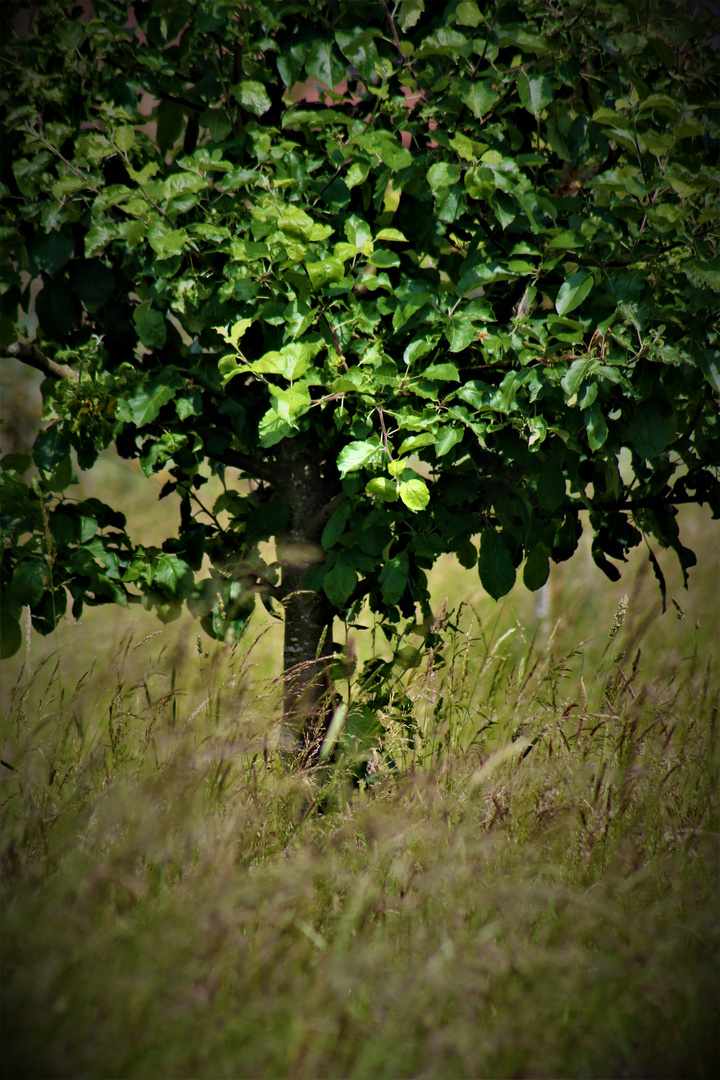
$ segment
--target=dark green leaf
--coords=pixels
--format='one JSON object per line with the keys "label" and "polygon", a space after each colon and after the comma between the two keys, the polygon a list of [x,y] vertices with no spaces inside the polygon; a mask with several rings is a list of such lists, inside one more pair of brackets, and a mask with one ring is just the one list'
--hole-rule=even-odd
{"label": "dark green leaf", "polygon": [[58,270],[65,266],[72,256],[75,242],[72,236],[62,232],[54,232],[40,236],[35,242],[32,249],[32,253],[39,266],[52,277],[56,274]]}
{"label": "dark green leaf", "polygon": [[527,556],[523,571],[523,580],[526,587],[532,591],[536,591],[544,586],[549,576],[549,560],[547,552],[541,545],[537,545]]}
{"label": "dark green leaf", "polygon": [[347,521],[352,511],[352,504],[348,501],[344,501],[338,506],[327,523],[322,533],[321,542],[323,549],[328,550],[333,548],[344,532]]}
{"label": "dark green leaf", "polygon": [[70,438],[66,431],[59,425],[55,424],[38,434],[33,449],[33,459],[38,468],[48,472],[54,469],[64,457],[70,454]]}
{"label": "dark green leaf", "polygon": [[502,539],[501,534],[490,528],[482,530],[478,566],[481,583],[485,590],[493,599],[497,600],[508,593],[512,588],[515,582],[516,574],[510,554]]}
{"label": "dark green leaf", "polygon": [[526,110],[530,112],[537,118],[551,101],[553,97],[553,90],[552,83],[544,75],[526,74],[522,72],[518,77],[518,87],[520,99]]}
{"label": "dark green leaf", "polygon": [[357,581],[357,573],[351,561],[351,555],[342,552],[335,565],[325,574],[322,584],[323,590],[330,601],[335,607],[342,610],[356,587]]}
{"label": "dark green leaf", "polygon": [[646,402],[629,425],[628,433],[634,449],[645,458],[652,459],[663,453],[668,445],[668,430],[666,425],[653,410],[652,402]]}
{"label": "dark green leaf", "polygon": [[143,345],[151,349],[162,348],[166,340],[166,329],[165,320],[161,312],[151,307],[147,302],[134,309],[133,319],[137,328],[139,338]]}
{"label": "dark green leaf", "polygon": [[409,573],[409,559],[406,551],[398,555],[384,563],[379,577],[383,599],[387,605],[392,606],[398,603],[405,590]]}
{"label": "dark green leaf", "polygon": [[19,617],[19,607],[9,602],[4,596],[0,600],[0,659],[5,659],[14,655],[21,648],[23,637]]}

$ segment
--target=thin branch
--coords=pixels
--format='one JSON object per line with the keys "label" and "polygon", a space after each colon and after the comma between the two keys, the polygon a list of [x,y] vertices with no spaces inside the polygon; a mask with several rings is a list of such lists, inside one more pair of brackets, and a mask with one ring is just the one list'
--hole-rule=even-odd
{"label": "thin branch", "polygon": [[384,413],[382,408],[378,405],[377,409],[381,425],[384,445],[385,450],[390,460],[393,460],[393,456],[390,447],[386,428],[384,420]]}
{"label": "thin branch", "polygon": [[471,74],[473,78],[485,57],[490,40],[491,35],[494,29],[502,4],[503,0],[498,0],[495,12],[492,21],[488,30],[484,47],[481,55]]}
{"label": "thin branch", "polygon": [[710,500],[693,494],[675,495],[669,493],[665,495],[653,496],[642,499],[600,503],[596,503],[590,506],[577,499],[570,499],[564,504],[566,508],[574,512],[578,512],[586,510],[592,512],[632,512],[636,510],[646,509],[655,510],[682,505],[703,505]]}
{"label": "thin branch", "polygon": [[404,65],[410,72],[417,85],[419,95],[427,105],[429,101],[420,85],[412,65],[409,59],[403,52],[393,17],[390,12],[384,0],[379,0],[389,23],[395,45]]}
{"label": "thin branch", "polygon": [[1,349],[0,358],[13,358],[42,372],[46,377],[59,380],[64,378],[77,380],[79,376],[74,370],[67,366],[59,364],[45,355],[41,350],[32,344],[15,343]]}
{"label": "thin branch", "polygon": [[345,492],[340,492],[326,503],[312,518],[307,528],[308,535],[313,536],[318,534],[330,518],[336,509],[346,498]]}
{"label": "thin branch", "polygon": [[281,470],[249,454],[231,449],[226,449],[219,455],[210,455],[205,449],[206,456],[217,463],[227,467],[236,468],[252,477],[264,480],[275,487],[283,480]]}

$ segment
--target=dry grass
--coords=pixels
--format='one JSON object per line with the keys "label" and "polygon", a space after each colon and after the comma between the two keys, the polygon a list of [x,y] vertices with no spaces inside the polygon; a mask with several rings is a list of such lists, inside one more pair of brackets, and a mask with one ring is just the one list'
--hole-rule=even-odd
{"label": "dry grass", "polygon": [[470,617],[449,633],[443,663],[408,670],[397,688],[415,701],[412,739],[390,700],[380,717],[384,729],[367,782],[354,783],[347,760],[314,775],[290,773],[274,753],[277,688],[253,675],[253,649],[164,645],[165,636],[108,646],[88,676],[77,677],[69,654],[31,661],[15,678],[3,736],[2,800],[4,1071],[12,1077],[319,1077],[716,1076],[718,1072],[718,693],[706,648],[640,654],[643,613],[631,607],[622,627],[609,618],[592,649],[546,650]]}

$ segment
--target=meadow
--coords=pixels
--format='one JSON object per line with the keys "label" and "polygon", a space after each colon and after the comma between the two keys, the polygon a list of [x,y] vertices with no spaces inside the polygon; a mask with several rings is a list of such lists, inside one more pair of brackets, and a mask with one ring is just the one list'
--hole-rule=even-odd
{"label": "meadow", "polygon": [[[212,642],[185,618],[164,628],[149,612],[94,609],[45,640],[28,631],[24,651],[2,665],[3,724],[0,775],[3,1073],[20,1077],[708,1077],[720,1074],[718,787],[718,531],[704,514],[687,510],[682,523],[700,562],[685,593],[668,553],[658,553],[668,578],[668,612],[641,551],[614,585],[595,569],[585,548],[554,572],[546,612],[519,586],[499,605],[483,596],[476,573],[442,561],[432,578],[434,611],[444,613],[443,646],[413,666],[397,665],[392,695],[381,703],[350,681],[357,707],[374,708],[379,733],[356,754],[341,755],[313,773],[290,769],[275,749],[279,726],[281,625],[263,614],[236,646]],[[84,494],[113,492],[147,543],[161,540],[166,504],[156,505],[154,485],[109,456]],[[352,648],[362,661],[383,653],[382,634],[353,631]]]}

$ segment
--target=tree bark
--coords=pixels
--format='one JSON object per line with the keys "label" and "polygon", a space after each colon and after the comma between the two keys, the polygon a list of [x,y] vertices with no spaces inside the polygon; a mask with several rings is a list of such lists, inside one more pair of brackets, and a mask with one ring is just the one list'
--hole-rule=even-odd
{"label": "tree bark", "polygon": [[287,530],[278,540],[278,558],[282,565],[282,588],[285,608],[284,661],[285,694],[284,699],[284,747],[301,753],[302,760],[310,761],[318,750],[326,729],[332,705],[332,682],[329,672],[329,663],[333,654],[332,609],[323,592],[308,591],[304,585],[305,574],[311,565],[324,561],[325,554],[320,544],[320,537],[335,493],[322,475],[317,454],[301,449],[294,440],[287,440],[278,447],[282,476],[277,489],[292,510]]}

